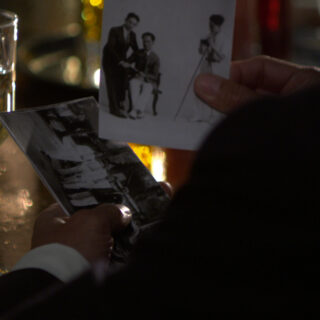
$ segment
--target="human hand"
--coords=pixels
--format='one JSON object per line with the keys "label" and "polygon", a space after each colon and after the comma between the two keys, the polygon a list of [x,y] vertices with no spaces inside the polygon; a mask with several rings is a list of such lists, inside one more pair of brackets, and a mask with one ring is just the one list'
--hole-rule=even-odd
{"label": "human hand", "polygon": [[132,216],[129,209],[122,205],[107,204],[101,205],[93,209],[88,209],[80,210],[70,217],[65,214],[59,205],[55,204],[41,212],[35,223],[32,240],[32,248],[52,243],[59,243],[71,247],[76,250],[86,258],[91,263],[103,257],[110,257],[113,245],[113,236],[124,228],[130,223]]}
{"label": "human hand", "polygon": [[251,59],[241,61],[233,62],[231,68],[230,80],[228,80],[216,75],[208,74],[199,75],[196,80],[194,88],[196,93],[204,102],[218,110],[225,113],[229,113],[246,103],[265,95],[288,95],[295,92],[314,85],[320,84],[320,69],[315,67],[310,67],[302,66],[266,56],[259,56]]}

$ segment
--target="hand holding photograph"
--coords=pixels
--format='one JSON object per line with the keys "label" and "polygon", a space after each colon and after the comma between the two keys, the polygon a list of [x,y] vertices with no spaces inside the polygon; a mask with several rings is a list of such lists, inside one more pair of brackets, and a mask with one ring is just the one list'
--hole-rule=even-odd
{"label": "hand holding photograph", "polygon": [[133,216],[133,222],[121,237],[116,240],[113,260],[123,261],[141,230],[160,220],[170,199],[126,143],[116,143],[106,140],[99,139],[96,132],[98,113],[98,106],[94,98],[87,98],[59,104],[38,108],[21,110],[10,113],[0,113],[0,119],[18,145],[30,160],[42,181],[67,214],[71,215],[79,209],[88,208],[104,203],[112,203],[123,204],[130,208]]}
{"label": "hand holding photograph", "polygon": [[211,73],[228,78],[231,60],[235,9],[235,0],[162,0],[110,0],[105,3],[101,46],[102,50],[102,62],[99,105],[99,134],[102,138],[182,149],[197,149],[205,135],[218,123],[223,119],[224,115],[206,105],[195,94],[193,90],[194,79],[200,74]]}

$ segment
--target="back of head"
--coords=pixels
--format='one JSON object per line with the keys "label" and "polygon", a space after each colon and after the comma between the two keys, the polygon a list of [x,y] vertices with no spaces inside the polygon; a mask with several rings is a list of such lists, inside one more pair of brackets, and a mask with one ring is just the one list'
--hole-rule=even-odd
{"label": "back of head", "polygon": [[189,241],[180,241],[179,251],[185,253],[192,266],[195,289],[200,282],[210,287],[213,293],[218,293],[217,308],[256,310],[282,310],[305,308],[303,304],[305,295],[310,298],[319,295],[320,281],[320,204],[319,200],[320,188],[320,173],[318,169],[320,158],[320,109],[318,105],[320,95],[316,89],[290,97],[278,99],[271,98],[255,102],[231,115],[214,130],[202,147],[192,173],[190,181],[178,194],[172,205],[170,214],[175,227],[177,239],[193,239]]}
{"label": "back of head", "polygon": [[[318,311],[320,280],[320,266],[319,251],[320,247],[319,222],[320,204],[318,200],[319,190],[318,150],[320,146],[320,109],[318,105],[320,94],[314,90],[290,97],[278,99],[271,98],[255,102],[232,114],[215,129],[205,142],[200,150],[188,183],[176,194],[168,211],[167,219],[143,238],[137,246],[131,263],[125,272],[111,278],[105,287],[112,297],[122,297],[124,290],[132,292],[130,302],[132,307],[143,311],[145,318],[155,315],[160,315],[177,310],[181,315],[194,314],[197,318],[202,314],[237,312]],[[113,303],[114,310],[119,314],[119,308]]]}

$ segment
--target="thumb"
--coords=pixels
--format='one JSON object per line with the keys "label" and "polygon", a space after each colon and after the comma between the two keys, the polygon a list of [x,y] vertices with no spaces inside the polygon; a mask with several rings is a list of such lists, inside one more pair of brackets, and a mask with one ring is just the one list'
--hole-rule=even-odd
{"label": "thumb", "polygon": [[242,105],[252,100],[253,100],[260,96],[254,91],[248,88],[230,80],[225,79],[219,76],[210,74],[202,74],[196,78],[194,86],[195,92],[198,96],[201,99],[210,106],[224,113],[229,113],[238,108]]}

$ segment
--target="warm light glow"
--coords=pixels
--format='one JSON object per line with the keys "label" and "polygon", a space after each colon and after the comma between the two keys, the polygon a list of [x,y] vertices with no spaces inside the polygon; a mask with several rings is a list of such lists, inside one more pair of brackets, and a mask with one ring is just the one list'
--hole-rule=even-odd
{"label": "warm light glow", "polygon": [[5,213],[0,218],[0,222],[4,225],[10,223],[14,221],[19,222],[16,218],[21,218],[25,216],[29,209],[33,206],[33,202],[30,196],[30,192],[26,189],[22,189],[16,194],[5,194],[0,191],[0,206]]}
{"label": "warm light glow", "polygon": [[19,193],[17,201],[20,203],[21,208],[20,212],[23,216],[28,209],[29,208],[33,206],[33,202],[30,198],[30,193],[28,190],[24,189],[22,189]]}
{"label": "warm light glow", "polygon": [[67,25],[65,30],[68,35],[72,37],[72,36],[76,36],[82,31],[81,29],[81,25],[78,23],[69,23],[71,24]]}
{"label": "warm light glow", "polygon": [[83,5],[81,15],[83,21],[84,29],[84,36],[87,41],[100,41],[101,34],[102,16],[104,1],[102,0],[82,0]]}
{"label": "warm light glow", "polygon": [[88,24],[92,24],[96,23],[97,19],[95,14],[93,10],[90,8],[86,8],[88,9],[84,9],[82,13],[82,17],[87,23]]}
{"label": "warm light glow", "polygon": [[157,181],[165,181],[166,179],[166,155],[164,151],[160,148],[158,148],[154,147],[153,150],[152,154],[151,167],[151,172],[154,177]]}
{"label": "warm light glow", "polygon": [[103,0],[90,0],[90,4],[93,6],[97,7],[101,5],[103,2]]}
{"label": "warm light glow", "polygon": [[16,106],[15,98],[16,84],[14,80],[12,83],[12,102],[11,109],[6,110],[9,112],[14,111],[15,111],[15,104]]}
{"label": "warm light glow", "polygon": [[63,74],[63,78],[65,82],[71,84],[75,85],[80,83],[81,79],[81,62],[79,58],[74,56],[72,56],[67,59],[65,68]]}
{"label": "warm light glow", "polygon": [[95,87],[99,88],[100,82],[100,68],[98,69],[94,72],[93,79],[93,80]]}
{"label": "warm light glow", "polygon": [[12,106],[11,105],[11,94],[9,91],[7,94],[7,99],[6,97],[7,101],[7,110],[4,111],[11,111]]}
{"label": "warm light glow", "polygon": [[150,170],[151,170],[151,165],[152,153],[151,146],[147,146],[131,143],[129,143],[129,145],[138,157],[143,164]]}
{"label": "warm light glow", "polygon": [[275,31],[279,30],[280,24],[280,19],[281,5],[279,0],[270,0],[269,5],[268,12],[269,10],[268,18],[268,22],[267,20],[268,25],[268,29],[271,31]]}
{"label": "warm light glow", "polygon": [[146,167],[157,181],[166,181],[166,154],[161,148],[152,146],[142,145],[137,144],[129,143],[130,146],[140,160]]}

